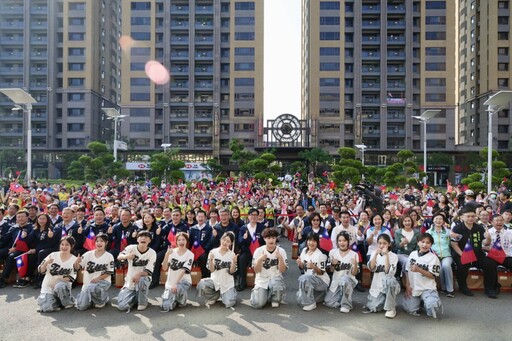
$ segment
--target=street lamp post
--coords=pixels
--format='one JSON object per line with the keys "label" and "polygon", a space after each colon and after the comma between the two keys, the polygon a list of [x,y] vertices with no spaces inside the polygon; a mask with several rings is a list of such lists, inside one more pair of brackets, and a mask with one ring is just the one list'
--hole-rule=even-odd
{"label": "street lamp post", "polygon": [[423,184],[426,184],[427,180],[427,122],[432,118],[436,116],[441,110],[437,109],[427,109],[429,110],[425,110],[421,116],[412,116],[412,118],[419,120],[424,125],[423,136],[423,158],[424,158],[423,162],[423,166],[425,174],[423,178]]}
{"label": "street lamp post", "polygon": [[355,145],[355,147],[361,150],[362,156],[362,164],[364,168],[365,165],[365,151],[367,148],[367,146],[363,144],[357,144],[359,145]]}
{"label": "street lamp post", "polygon": [[107,114],[108,118],[114,121],[114,138],[113,151],[114,161],[117,162],[117,152],[118,148],[117,131],[118,122],[123,120],[121,119],[128,116],[126,115],[121,115],[117,109],[113,108],[102,108],[102,110]]}
{"label": "street lamp post", "polygon": [[[27,112],[27,128],[26,126],[27,134],[27,171],[26,175],[27,179],[27,183],[29,184],[32,176],[32,141],[31,118],[32,105],[38,102],[27,92],[20,88],[3,88],[5,89],[0,89],[0,93],[2,93],[8,97],[17,105],[13,110],[22,110]],[[25,110],[20,106],[25,105]]]}
{"label": "street lamp post", "polygon": [[512,91],[500,91],[490,97],[484,104],[484,105],[488,106],[487,113],[488,111],[488,140],[487,163],[488,170],[487,189],[487,193],[490,193],[492,189],[492,147],[493,143],[492,120],[492,116],[497,112],[505,107],[507,107],[512,100]]}
{"label": "street lamp post", "polygon": [[165,144],[161,144],[161,146],[164,150],[164,153],[166,153],[167,149],[171,147],[173,145],[169,143],[163,143]]}

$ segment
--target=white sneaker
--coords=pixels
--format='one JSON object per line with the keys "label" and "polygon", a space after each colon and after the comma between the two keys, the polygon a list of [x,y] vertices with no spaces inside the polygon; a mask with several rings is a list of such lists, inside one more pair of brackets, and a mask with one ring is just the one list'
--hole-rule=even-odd
{"label": "white sneaker", "polygon": [[272,308],[278,308],[280,304],[278,303],[280,302],[272,302],[271,304]]}
{"label": "white sneaker", "polygon": [[341,313],[349,313],[350,311],[350,309],[345,307],[341,307],[340,310]]}
{"label": "white sneaker", "polygon": [[386,310],[385,317],[387,318],[391,318],[391,319],[396,317],[396,310],[388,310],[387,312]]}
{"label": "white sneaker", "polygon": [[147,305],[138,305],[137,310],[140,311],[144,311],[147,307]]}
{"label": "white sneaker", "polygon": [[303,310],[306,311],[311,311],[315,309],[316,309],[317,306],[316,303],[312,303],[314,304],[307,305],[303,307]]}
{"label": "white sneaker", "polygon": [[76,305],[72,304],[67,304],[69,305],[64,306],[64,309],[67,309],[72,308]]}
{"label": "white sneaker", "polygon": [[103,304],[95,304],[94,307],[97,308],[101,308],[105,307],[106,303],[101,303]]}

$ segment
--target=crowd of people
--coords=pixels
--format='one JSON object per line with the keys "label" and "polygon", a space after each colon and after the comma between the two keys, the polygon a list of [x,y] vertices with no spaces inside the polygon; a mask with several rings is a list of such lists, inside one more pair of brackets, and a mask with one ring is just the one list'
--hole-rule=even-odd
{"label": "crowd of people", "polygon": [[[237,293],[246,289],[248,269],[256,274],[250,301],[252,307],[261,308],[268,304],[275,308],[281,304],[285,291],[284,274],[289,267],[288,258],[294,258],[301,272],[296,301],[307,311],[312,311],[321,302],[344,313],[351,312],[353,290],[365,291],[362,285],[363,264],[374,274],[363,313],[384,311],[387,318],[396,317],[396,296],[404,289],[404,311],[414,315],[420,313],[421,301],[428,316],[436,317],[442,308],[440,296],[455,297],[454,272],[460,294],[473,296],[466,280],[471,267],[483,270],[485,294],[492,299],[499,296],[498,265],[512,270],[512,203],[506,187],[485,195],[458,186],[441,192],[433,188],[389,188],[347,183],[340,189],[332,183],[302,185],[298,182],[286,181],[280,184],[229,178],[220,183],[195,181],[173,185],[121,181],[67,188],[63,185],[46,185],[34,182],[29,186],[11,185],[7,193],[0,193],[4,207],[0,209],[0,260],[3,264],[0,287],[5,288],[12,273],[19,271],[13,287],[24,288],[32,285],[41,291],[38,301],[40,312],[47,312],[74,307],[83,310],[92,307],[101,308],[109,302],[108,292],[116,268],[127,267],[124,284],[117,298],[118,309],[147,309],[149,290],[159,285],[162,270],[167,273],[161,307],[164,312],[186,304],[192,283],[191,272],[193,267],[200,269],[201,279],[197,285],[198,296],[210,307],[220,299],[228,309],[236,305]],[[76,299],[70,292],[78,272],[83,272],[83,287]],[[279,237],[288,237],[293,246],[290,255],[279,245]],[[440,291],[435,280],[440,277]]]}

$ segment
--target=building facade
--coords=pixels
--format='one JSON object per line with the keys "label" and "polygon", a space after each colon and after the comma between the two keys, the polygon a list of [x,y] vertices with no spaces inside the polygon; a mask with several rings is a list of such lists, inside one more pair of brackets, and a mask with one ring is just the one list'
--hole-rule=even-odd
{"label": "building facade", "polygon": [[437,109],[441,111],[427,123],[427,146],[430,151],[454,151],[456,147],[456,124],[458,112],[459,94],[458,84],[459,74],[458,62],[459,32],[459,1],[360,0],[322,1],[303,0],[303,49],[302,110],[303,118],[310,120],[312,126],[311,145],[325,148],[335,155],[338,147],[352,147],[363,144],[367,147],[367,161],[378,163],[379,155],[394,154],[401,149],[409,149],[417,152],[422,149],[424,136],[422,123],[414,118],[429,109]]}
{"label": "building facade", "polygon": [[[97,140],[112,143],[114,129],[101,108],[115,108],[125,117],[118,125],[118,139],[128,143],[130,153],[143,155],[162,148],[163,143],[180,149],[182,158],[192,162],[218,157],[226,164],[229,160],[229,140],[236,137],[249,147],[256,145],[262,136],[263,112],[263,1],[203,0],[150,1],[110,0],[93,1],[7,0],[0,5],[0,88],[21,88],[30,93],[38,102],[32,110],[32,124],[34,155],[34,175],[38,177],[60,177],[65,154],[70,151],[84,152],[89,142]],[[26,149],[24,113],[11,111],[13,104],[5,97],[0,97],[0,149]],[[160,85],[151,82],[145,74],[145,63],[152,60],[158,61],[171,72],[170,82]],[[118,42],[125,36],[129,43],[123,45]]]}

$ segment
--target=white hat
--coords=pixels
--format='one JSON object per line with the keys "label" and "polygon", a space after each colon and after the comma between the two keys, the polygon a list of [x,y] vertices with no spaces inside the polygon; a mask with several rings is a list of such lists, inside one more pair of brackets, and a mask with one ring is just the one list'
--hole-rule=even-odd
{"label": "white hat", "polygon": [[466,196],[474,196],[474,192],[471,190],[466,190],[465,193]]}

